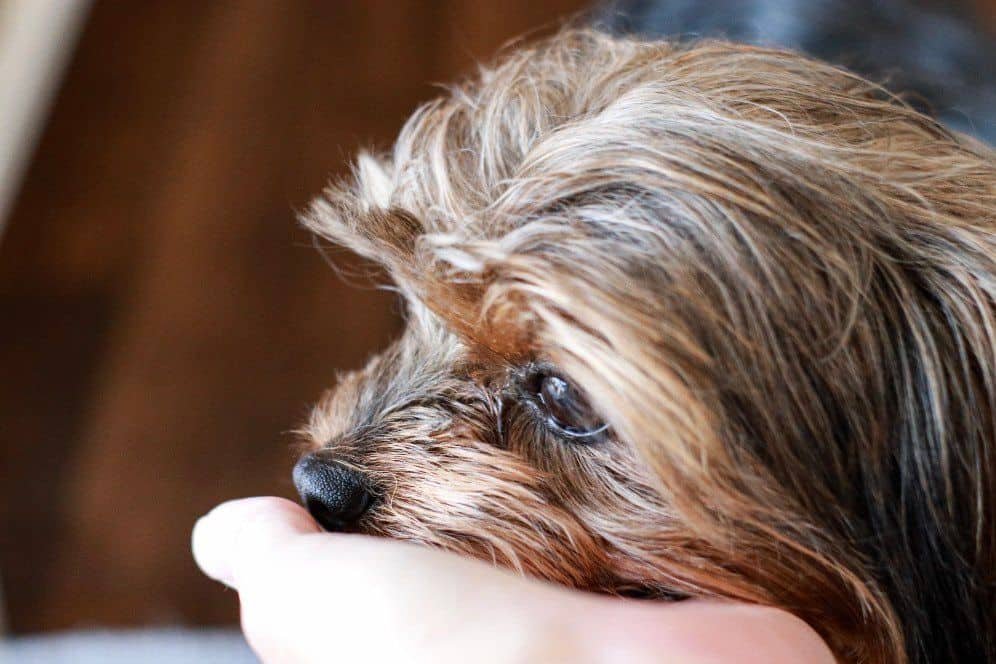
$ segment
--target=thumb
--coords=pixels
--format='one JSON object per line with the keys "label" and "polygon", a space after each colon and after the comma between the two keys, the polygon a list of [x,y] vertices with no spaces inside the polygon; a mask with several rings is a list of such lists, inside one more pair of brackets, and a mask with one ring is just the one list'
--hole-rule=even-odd
{"label": "thumb", "polygon": [[273,497],[257,497],[229,501],[217,506],[195,524],[192,535],[192,550],[195,561],[207,576],[238,590],[246,575],[246,571],[255,567],[278,545],[285,544],[292,539],[321,532],[321,528],[302,507],[286,499]]}

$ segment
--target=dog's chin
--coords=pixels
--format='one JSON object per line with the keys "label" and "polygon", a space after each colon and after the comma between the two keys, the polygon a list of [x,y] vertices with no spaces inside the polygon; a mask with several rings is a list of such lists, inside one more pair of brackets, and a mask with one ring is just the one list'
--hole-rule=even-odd
{"label": "dog's chin", "polygon": [[690,599],[693,595],[683,590],[662,585],[658,582],[628,579],[622,577],[612,569],[612,563],[604,557],[604,550],[588,550],[593,559],[582,560],[567,546],[560,548],[558,543],[551,543],[557,551],[543,550],[514,551],[502,545],[516,540],[517,536],[512,527],[497,531],[509,540],[504,543],[494,541],[490,543],[482,541],[480,532],[462,533],[455,530],[444,531],[435,527],[412,528],[411,533],[398,529],[396,520],[387,519],[388,526],[382,524],[375,513],[369,515],[346,531],[341,531],[411,543],[478,560],[523,576],[553,583],[581,591],[632,599],[674,602]]}

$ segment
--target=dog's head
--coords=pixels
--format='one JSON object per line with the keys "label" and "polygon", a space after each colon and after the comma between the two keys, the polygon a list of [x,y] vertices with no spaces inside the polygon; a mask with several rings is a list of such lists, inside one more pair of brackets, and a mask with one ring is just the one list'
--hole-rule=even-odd
{"label": "dog's head", "polygon": [[992,623],[980,607],[993,598],[993,484],[996,420],[996,176],[991,155],[959,140],[854,75],[791,54],[719,43],[679,46],[623,40],[581,30],[523,49],[414,114],[389,156],[360,156],[352,183],[331,188],[306,217],[310,228],[385,267],[406,302],[407,326],[400,340],[360,371],[344,376],[316,408],[305,432],[309,451],[295,469],[295,481],[313,513],[328,529],[375,533],[458,551],[574,587],[653,597],[719,595],[783,606],[812,622],[842,657],[885,661],[992,648]]}

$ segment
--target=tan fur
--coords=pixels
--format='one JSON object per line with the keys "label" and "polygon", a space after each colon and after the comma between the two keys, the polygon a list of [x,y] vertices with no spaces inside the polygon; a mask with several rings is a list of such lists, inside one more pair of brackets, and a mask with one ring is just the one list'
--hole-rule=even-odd
{"label": "tan fur", "polygon": [[[511,55],[414,113],[389,155],[361,155],[355,181],[330,188],[305,219],[312,229],[386,267],[407,302],[408,326],[403,338],[361,371],[347,376],[316,409],[306,430],[308,445],[364,470],[382,496],[363,529],[468,554],[581,589],[662,597],[720,595],[784,607],[809,621],[846,661],[897,662],[942,652],[943,623],[914,620],[917,592],[963,609],[991,655],[994,569],[994,434],[996,426],[996,172],[991,152],[953,136],[858,77],[790,53],[719,43],[648,43],[571,30]],[[519,403],[515,380],[524,364],[547,361],[581,388],[612,434],[598,445],[570,445],[549,432]]]}

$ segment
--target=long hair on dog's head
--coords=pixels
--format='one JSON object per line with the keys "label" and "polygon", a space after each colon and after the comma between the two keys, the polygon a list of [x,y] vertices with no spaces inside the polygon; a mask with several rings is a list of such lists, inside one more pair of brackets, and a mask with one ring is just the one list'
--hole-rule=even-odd
{"label": "long hair on dog's head", "polygon": [[[994,656],[996,358],[996,167],[990,151],[953,135],[859,77],[791,53],[720,43],[649,43],[569,30],[510,56],[416,112],[388,156],[360,156],[354,182],[331,188],[307,216],[313,230],[385,266],[408,303],[408,330],[395,347],[349,377],[317,408],[307,431],[312,449],[345,460],[379,486],[380,500],[364,518],[362,529],[468,553],[576,587],[653,596],[719,595],[783,607],[810,622],[845,661],[975,661]],[[557,421],[572,417],[604,423],[585,441]],[[553,390],[576,390],[576,404],[548,411]]]}

